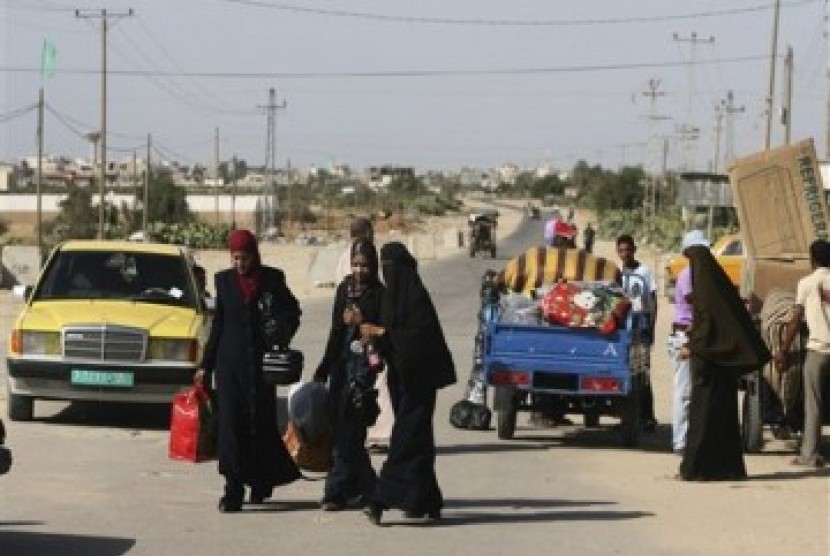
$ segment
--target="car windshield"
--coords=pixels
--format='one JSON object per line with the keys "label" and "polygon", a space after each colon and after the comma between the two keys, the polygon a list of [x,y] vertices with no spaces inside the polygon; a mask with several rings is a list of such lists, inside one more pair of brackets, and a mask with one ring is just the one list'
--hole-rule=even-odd
{"label": "car windshield", "polygon": [[45,276],[34,295],[34,300],[55,299],[87,299],[128,300],[190,307],[196,305],[194,291],[184,259],[180,256],[149,253],[112,251],[61,251],[53,258],[45,271]]}

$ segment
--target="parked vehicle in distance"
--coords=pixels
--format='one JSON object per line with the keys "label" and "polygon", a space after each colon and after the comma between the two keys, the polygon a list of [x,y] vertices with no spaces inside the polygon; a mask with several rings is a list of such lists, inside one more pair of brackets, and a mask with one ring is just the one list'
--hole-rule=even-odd
{"label": "parked vehicle in distance", "polygon": [[186,248],[172,245],[115,241],[78,241],[63,242],[54,249],[34,286],[22,288],[25,305],[12,328],[8,344],[7,361],[8,376],[7,385],[8,416],[13,422],[33,419],[35,399],[43,399],[154,403],[168,403],[179,389],[191,383],[209,332],[210,314],[197,286],[193,271],[194,262]]}
{"label": "parked vehicle in distance", "polygon": [[470,214],[468,222],[470,228],[469,247],[469,253],[470,257],[475,257],[477,253],[482,252],[488,253],[491,258],[495,258],[497,250],[496,243],[496,231],[498,215],[498,211],[484,211]]}
{"label": "parked vehicle in distance", "polygon": [[[734,284],[740,288],[742,276],[746,258],[744,252],[743,241],[740,235],[733,234],[720,237],[712,246],[711,249],[716,259]],[[673,298],[675,285],[679,274],[688,264],[688,259],[680,253],[671,257],[667,262],[665,268],[664,294],[669,298]]]}

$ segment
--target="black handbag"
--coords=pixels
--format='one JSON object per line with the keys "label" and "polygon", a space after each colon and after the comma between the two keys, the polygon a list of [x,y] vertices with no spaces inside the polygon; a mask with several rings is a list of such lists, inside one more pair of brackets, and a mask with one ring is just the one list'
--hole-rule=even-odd
{"label": "black handbag", "polygon": [[297,350],[275,346],[273,349],[267,351],[263,354],[262,369],[264,382],[269,385],[288,385],[299,382],[302,374],[304,359],[303,353]]}

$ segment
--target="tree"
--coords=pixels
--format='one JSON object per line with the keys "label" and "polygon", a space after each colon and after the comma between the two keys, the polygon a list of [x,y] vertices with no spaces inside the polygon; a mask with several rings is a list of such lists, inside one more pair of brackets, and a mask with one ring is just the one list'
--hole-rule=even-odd
{"label": "tree", "polygon": [[645,174],[642,167],[625,167],[618,173],[607,173],[599,186],[593,194],[594,205],[598,213],[602,213],[607,210],[621,209],[626,210],[639,209],[642,205],[644,192],[642,183],[645,178]]}
{"label": "tree", "polygon": [[48,234],[52,235],[55,240],[70,239],[90,239],[95,237],[97,233],[98,217],[98,210],[92,203],[92,194],[89,188],[70,185],[66,197],[59,202],[60,212],[56,218],[46,226]]}

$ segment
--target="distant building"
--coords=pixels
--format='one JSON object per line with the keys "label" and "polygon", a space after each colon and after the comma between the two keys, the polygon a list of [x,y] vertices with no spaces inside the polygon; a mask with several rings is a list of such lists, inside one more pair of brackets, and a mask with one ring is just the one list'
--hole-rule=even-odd
{"label": "distant building", "polygon": [[0,191],[7,191],[16,186],[17,170],[14,164],[0,162]]}

